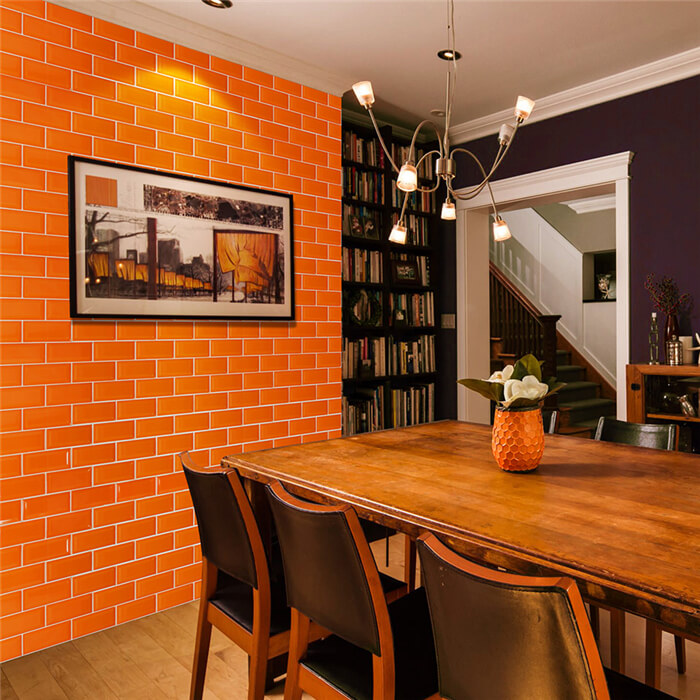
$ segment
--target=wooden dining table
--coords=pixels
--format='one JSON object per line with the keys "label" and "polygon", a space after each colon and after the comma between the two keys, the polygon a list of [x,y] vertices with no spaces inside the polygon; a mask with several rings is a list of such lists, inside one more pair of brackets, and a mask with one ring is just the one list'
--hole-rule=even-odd
{"label": "wooden dining table", "polygon": [[[414,536],[430,530],[455,550],[478,561],[526,574],[572,576],[588,600],[647,617],[647,660],[659,638],[659,626],[700,642],[700,456],[621,445],[567,436],[546,435],[544,455],[539,467],[531,473],[507,473],[498,468],[491,453],[491,427],[456,421],[440,422],[230,456],[222,460],[257,485],[253,498],[264,498],[260,485],[278,479],[293,493],[318,502],[351,504],[360,516]],[[647,668],[647,682],[655,683],[659,679]]]}

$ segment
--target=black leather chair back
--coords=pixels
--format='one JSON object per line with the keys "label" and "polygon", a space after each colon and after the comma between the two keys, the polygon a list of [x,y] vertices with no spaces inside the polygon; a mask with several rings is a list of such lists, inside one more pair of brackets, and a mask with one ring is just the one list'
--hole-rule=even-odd
{"label": "black leather chair back", "polygon": [[283,501],[268,486],[268,494],[280,543],[285,577],[288,604],[315,622],[347,641],[376,655],[380,653],[379,633],[368,583],[357,546],[369,548],[366,541],[356,542],[348,522],[353,517],[360,529],[358,517],[348,507],[321,511],[313,504],[309,504],[288,494]]}
{"label": "black leather chair back", "polygon": [[179,456],[185,474],[193,503],[200,537],[202,552],[206,559],[219,569],[252,587],[257,588],[257,578],[252,549],[245,522],[235,495],[228,478],[240,480],[238,473],[234,470],[208,472],[197,467],[186,452]]}
{"label": "black leather chair back", "polygon": [[597,697],[587,658],[567,593],[559,587],[539,587],[506,584],[471,575],[449,564],[419,539],[418,548],[433,628],[437,656],[440,694],[443,698],[490,700],[523,700],[565,698],[569,700],[589,700]]}
{"label": "black leather chair back", "polygon": [[595,433],[594,439],[598,440],[657,449],[670,450],[675,449],[676,439],[676,426],[672,424],[667,425],[630,423],[603,416],[599,421]]}

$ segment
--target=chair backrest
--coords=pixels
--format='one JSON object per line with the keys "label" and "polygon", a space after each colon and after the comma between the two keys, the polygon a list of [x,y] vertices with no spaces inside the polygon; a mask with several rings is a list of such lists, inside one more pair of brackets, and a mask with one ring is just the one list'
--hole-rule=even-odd
{"label": "chair backrest", "polygon": [[558,411],[550,409],[542,409],[542,416],[544,431],[551,434],[555,433],[557,428],[558,418]]}
{"label": "chair backrest", "polygon": [[676,427],[673,423],[667,425],[630,423],[614,419],[603,415],[599,420],[595,433],[594,439],[598,440],[658,449],[671,450],[675,449],[676,443]]}
{"label": "chair backrest", "polygon": [[567,578],[542,578],[508,574],[481,566],[459,556],[443,544],[433,534],[423,534],[417,542],[433,628],[438,665],[440,696],[447,698],[464,698],[524,700],[565,697],[569,700],[609,699],[604,673],[582,600],[574,581]]}
{"label": "chair backrest", "polygon": [[387,643],[382,630],[388,622],[388,612],[377,569],[357,516],[350,506],[324,506],[307,502],[295,497],[285,490],[281,483],[277,482],[267,487],[281,549],[289,605],[323,627],[353,644],[379,656]]}
{"label": "chair backrest", "polygon": [[254,515],[236,469],[204,469],[197,466],[186,451],[179,456],[187,481],[195,511],[203,555],[210,563],[231,576],[257,589],[258,576],[251,537],[261,541]]}

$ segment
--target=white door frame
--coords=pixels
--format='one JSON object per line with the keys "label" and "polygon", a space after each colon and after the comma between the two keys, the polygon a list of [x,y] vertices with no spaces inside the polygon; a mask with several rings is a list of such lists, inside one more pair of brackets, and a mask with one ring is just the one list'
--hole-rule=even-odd
{"label": "white door frame", "polygon": [[[629,360],[629,167],[634,154],[628,151],[492,182],[492,190],[500,210],[521,208],[550,201],[578,198],[614,191],[616,206],[615,226],[616,232],[616,278],[617,292],[616,315],[617,337],[616,352],[617,418],[626,420],[626,394],[625,367]],[[489,225],[490,203],[488,192],[484,191],[478,197],[467,201],[457,200],[456,246],[457,284],[457,377],[489,377]],[[489,424],[489,404],[472,392],[460,389],[458,393],[458,419]]]}

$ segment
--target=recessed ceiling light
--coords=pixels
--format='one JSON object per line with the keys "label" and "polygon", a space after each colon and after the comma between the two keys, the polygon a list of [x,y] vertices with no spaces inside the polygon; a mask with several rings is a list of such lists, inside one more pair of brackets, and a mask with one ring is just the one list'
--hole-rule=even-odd
{"label": "recessed ceiling light", "polygon": [[440,109],[432,109],[434,110],[430,110],[430,114],[437,117],[444,117],[446,114],[444,110]]}
{"label": "recessed ceiling light", "polygon": [[459,51],[448,49],[444,49],[437,52],[437,55],[440,59],[448,61],[453,60],[457,60],[461,59],[462,55]]}
{"label": "recessed ceiling light", "polygon": [[232,0],[201,0],[206,4],[213,7],[223,9],[230,8],[233,4]]}

